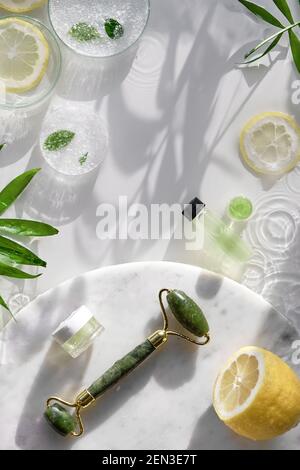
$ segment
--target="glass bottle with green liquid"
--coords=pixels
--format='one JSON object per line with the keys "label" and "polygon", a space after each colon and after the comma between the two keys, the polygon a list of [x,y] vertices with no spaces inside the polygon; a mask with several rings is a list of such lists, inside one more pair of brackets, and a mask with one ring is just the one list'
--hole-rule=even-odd
{"label": "glass bottle with green liquid", "polygon": [[207,208],[202,201],[195,197],[184,209],[183,214],[187,220],[191,224],[192,232],[197,242],[196,244],[186,241],[186,250],[196,249],[201,252],[201,261],[205,268],[218,272],[235,280],[239,280],[245,268],[245,266],[252,256],[252,250],[248,245],[235,230],[234,225],[228,225],[217,215]]}

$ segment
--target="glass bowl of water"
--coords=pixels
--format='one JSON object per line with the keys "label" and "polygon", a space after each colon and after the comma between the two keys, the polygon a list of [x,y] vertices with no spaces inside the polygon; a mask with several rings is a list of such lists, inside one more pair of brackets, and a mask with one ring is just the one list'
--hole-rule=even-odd
{"label": "glass bowl of water", "polygon": [[60,76],[62,59],[60,50],[57,39],[50,29],[39,21],[33,18],[22,15],[14,15],[10,16],[0,17],[0,108],[8,110],[13,110],[25,108],[43,103],[50,97],[57,83]]}
{"label": "glass bowl of water", "polygon": [[149,0],[49,0],[49,18],[55,32],[65,45],[78,54],[94,58],[103,58],[116,56],[122,53],[138,42],[144,31],[147,25],[150,12],[150,5]]}

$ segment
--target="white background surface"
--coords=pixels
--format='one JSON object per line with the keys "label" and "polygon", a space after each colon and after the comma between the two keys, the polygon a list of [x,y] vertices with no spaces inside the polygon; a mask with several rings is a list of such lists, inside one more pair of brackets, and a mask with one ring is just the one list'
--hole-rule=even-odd
{"label": "white background surface", "polygon": [[[242,13],[234,13],[225,6],[235,2],[219,0],[152,0],[150,21],[133,66],[123,83],[116,84],[108,96],[101,96],[106,90],[106,85],[118,82],[123,73],[121,67],[108,82],[93,79],[82,64],[77,72],[70,67],[70,60],[64,51],[65,71],[57,91],[58,99],[84,100],[102,116],[106,123],[110,134],[109,154],[95,182],[80,192],[62,182],[55,182],[46,176],[17,206],[17,215],[29,215],[51,222],[60,229],[60,236],[40,242],[38,251],[49,263],[45,274],[35,283],[26,283],[25,288],[35,295],[75,275],[102,266],[133,261],[165,259],[168,243],[160,241],[100,241],[96,235],[97,209],[100,203],[107,202],[117,205],[119,195],[127,195],[129,203],[186,203],[197,194],[211,207],[222,214],[229,199],[242,193],[250,197],[257,205],[257,216],[249,226],[248,235],[257,254],[248,272],[245,283],[261,293],[284,312],[297,317],[299,284],[299,232],[297,226],[300,210],[300,174],[298,170],[274,183],[266,183],[252,174],[243,166],[238,153],[238,135],[245,121],[253,115],[265,111],[281,111],[291,113],[300,121],[299,106],[292,104],[292,83],[299,78],[285,47],[278,48],[279,57],[261,66],[244,70],[236,69],[235,65],[252,44],[263,37],[265,26],[258,24]],[[7,148],[0,156],[0,184],[5,184],[23,170],[42,164],[38,144],[40,119],[37,123],[32,119],[27,121],[30,127],[27,137]],[[266,0],[259,3],[271,6],[272,2]],[[299,9],[298,2],[293,1],[294,7]]]}

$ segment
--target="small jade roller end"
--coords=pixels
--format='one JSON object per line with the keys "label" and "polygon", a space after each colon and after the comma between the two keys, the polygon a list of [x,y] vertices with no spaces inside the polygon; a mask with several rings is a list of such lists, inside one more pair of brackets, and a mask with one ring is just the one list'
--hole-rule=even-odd
{"label": "small jade roller end", "polygon": [[170,290],[167,296],[167,301],[170,308],[173,314],[179,323],[188,331],[198,337],[202,337],[209,334],[209,326],[206,318],[200,307],[189,297],[183,292],[179,290]]}
{"label": "small jade roller end", "polygon": [[56,432],[63,436],[66,436],[70,434],[74,433],[77,428],[78,424],[76,417],[71,414],[66,408],[57,403],[52,404],[54,405],[48,405],[44,414],[47,421]]}

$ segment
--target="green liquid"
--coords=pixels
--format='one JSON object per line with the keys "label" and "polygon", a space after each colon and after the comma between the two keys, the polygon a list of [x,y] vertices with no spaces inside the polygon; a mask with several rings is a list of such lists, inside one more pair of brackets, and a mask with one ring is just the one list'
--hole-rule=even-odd
{"label": "green liquid", "polygon": [[83,327],[69,340],[65,343],[63,345],[64,350],[74,358],[76,358],[90,346],[97,335],[98,335],[102,332],[103,328],[94,317]]}
{"label": "green liquid", "polygon": [[229,210],[228,208],[229,215],[232,219],[242,221],[249,219],[253,212],[253,206],[250,200],[244,197],[240,196],[233,199],[232,200],[229,205]]}

